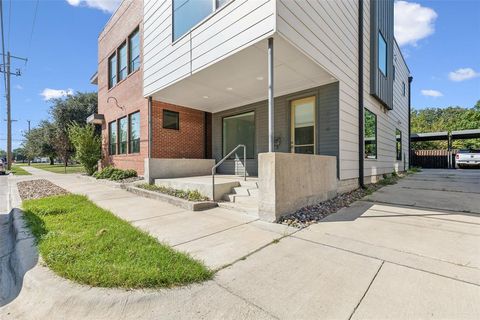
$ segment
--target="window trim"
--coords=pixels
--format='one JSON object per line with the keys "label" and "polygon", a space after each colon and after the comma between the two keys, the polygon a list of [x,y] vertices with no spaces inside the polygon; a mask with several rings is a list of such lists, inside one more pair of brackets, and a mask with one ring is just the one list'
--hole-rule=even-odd
{"label": "window trim", "polygon": [[[400,129],[396,128],[395,129],[395,143],[396,157],[396,161],[402,161],[403,146],[402,139],[402,132]],[[398,140],[397,136],[397,132],[399,132],[400,137]],[[398,150],[398,141],[400,144],[400,150]]]}
{"label": "window trim", "polygon": [[[108,81],[108,88],[110,89],[114,87],[118,84],[118,59],[117,50],[115,50],[108,58],[108,63],[107,61],[108,67],[107,65]],[[115,81],[114,85],[112,82],[111,69],[111,61],[113,58],[114,56],[116,60],[115,63],[116,68],[115,73]]]}
{"label": "window trim", "polygon": [[[388,44],[386,40],[381,31],[382,30],[378,30],[378,34],[377,55],[377,67],[380,72],[384,77],[388,77]],[[380,66],[380,38],[382,39],[385,44],[385,74],[382,70]]]}
{"label": "window trim", "polygon": [[[231,114],[221,117],[221,125],[222,129],[221,134],[221,151],[222,157],[223,159],[226,155],[223,149],[224,141],[224,128],[223,123],[224,119],[242,115],[244,114],[253,113],[254,119],[254,131],[253,152],[253,157],[251,158],[247,156],[247,160],[249,160],[256,159],[258,155],[257,155],[256,151],[257,141],[256,142],[257,134],[257,124],[256,111],[257,110],[254,109],[246,111],[232,114]],[[226,159],[229,160],[234,160],[232,159]]]}
{"label": "window trim", "polygon": [[[128,69],[128,52],[129,50],[128,45],[126,41],[123,41],[121,45],[119,46],[118,47],[116,51],[117,53],[117,84],[121,82],[127,78],[129,74]],[[126,73],[124,78],[120,79],[120,75],[121,71],[120,66],[120,50],[124,47],[126,51],[126,63],[125,70],[126,68]]]}
{"label": "window trim", "polygon": [[[162,114],[162,128],[165,129],[170,130],[174,130],[179,131],[180,129],[180,113],[176,111],[174,111],[167,109],[163,109]],[[176,114],[178,121],[177,119],[177,124],[176,128],[169,128],[165,127],[165,113],[166,113]]]}
{"label": "window trim", "polygon": [[368,109],[369,108],[364,107],[364,125],[363,123],[364,129],[364,150],[366,150],[366,136],[365,132],[366,128],[365,121],[366,123],[366,118],[365,116],[366,112],[369,112],[374,115],[375,119],[375,157],[373,158],[368,158],[365,151],[364,159],[367,160],[377,160],[378,158],[378,119],[376,114]]}
{"label": "window trim", "polygon": [[[141,44],[140,29],[138,25],[130,34],[128,37],[127,41],[128,45],[127,59],[128,67],[128,75],[140,69],[141,63]],[[139,44],[138,43],[139,51],[139,56],[138,54],[139,60],[139,64],[137,69],[133,70],[131,64],[133,61],[131,55],[131,40],[134,34],[138,34],[138,38]]]}
{"label": "window trim", "polygon": [[[138,110],[129,114],[128,115],[128,126],[127,124],[128,130],[128,154],[136,154],[140,153],[140,149],[141,135],[140,130],[141,132],[141,125],[140,121],[141,121],[140,115],[141,117],[140,110]],[[132,129],[131,123],[131,119],[133,115],[135,115],[138,114],[139,118],[139,130],[138,135],[139,133],[138,142],[138,151],[132,151],[132,146],[131,127]]]}
{"label": "window trim", "polygon": [[[114,120],[108,123],[108,154],[111,156],[117,155],[118,135],[118,129],[117,120]],[[112,151],[111,148],[112,145],[111,140],[111,135],[112,129],[111,131],[111,126],[114,122],[115,124],[115,133],[116,133],[115,137],[115,141],[113,144],[115,147],[115,151],[114,153],[110,152]]]}
{"label": "window trim", "polygon": [[[128,115],[126,115],[117,119],[117,136],[118,146],[117,155],[125,155],[129,153],[129,130]],[[126,138],[126,148],[125,152],[120,152],[120,146],[122,142],[120,139],[120,134],[119,134],[121,129],[120,122],[120,121],[124,119],[125,119],[127,123]]]}

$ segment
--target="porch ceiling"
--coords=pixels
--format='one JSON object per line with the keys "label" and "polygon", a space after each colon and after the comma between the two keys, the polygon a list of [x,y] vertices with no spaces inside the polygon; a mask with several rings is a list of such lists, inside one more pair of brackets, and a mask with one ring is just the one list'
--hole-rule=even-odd
{"label": "porch ceiling", "polygon": [[[268,88],[267,57],[267,40],[262,40],[192,75],[161,90],[153,95],[152,99],[211,112],[217,112],[250,103],[267,99]],[[277,34],[274,39],[274,83],[275,97],[322,85],[336,81],[337,80],[317,64]]]}

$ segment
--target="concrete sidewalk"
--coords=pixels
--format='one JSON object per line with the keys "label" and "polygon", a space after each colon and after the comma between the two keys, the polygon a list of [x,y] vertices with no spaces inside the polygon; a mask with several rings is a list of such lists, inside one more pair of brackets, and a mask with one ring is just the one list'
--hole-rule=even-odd
{"label": "concrete sidewalk", "polygon": [[[85,194],[97,203],[162,240],[205,260],[212,268],[235,262],[220,270],[212,281],[184,288],[148,291],[105,290],[80,286],[54,276],[46,268],[39,266],[27,273],[23,290],[15,300],[0,311],[1,319],[65,318],[92,319],[122,318],[127,319],[330,319],[476,319],[480,318],[480,214],[465,211],[475,207],[480,187],[477,172],[472,170],[426,171],[406,178],[396,185],[387,187],[369,197],[328,217],[320,223],[294,233],[282,226],[260,222],[225,209],[214,209],[202,212],[188,212],[160,202],[143,198],[72,175],[61,175],[30,169],[38,177],[45,178],[73,192]],[[433,192],[426,189],[419,181],[430,181]],[[446,203],[445,199],[450,199],[449,211],[439,207]],[[265,245],[284,235],[288,235],[277,242]],[[252,253],[244,259],[236,260],[246,253]]]}

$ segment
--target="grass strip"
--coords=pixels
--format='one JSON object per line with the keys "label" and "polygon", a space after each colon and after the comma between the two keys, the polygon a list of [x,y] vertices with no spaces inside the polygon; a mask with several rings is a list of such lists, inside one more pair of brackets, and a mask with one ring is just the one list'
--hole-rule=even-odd
{"label": "grass strip", "polygon": [[14,175],[31,175],[31,173],[30,173],[24,169],[20,166],[14,165],[12,165],[10,172]]}
{"label": "grass strip", "polygon": [[154,238],[134,227],[127,222],[100,208],[82,195],[63,195],[34,200],[23,201],[23,206],[27,223],[37,240],[40,253],[48,267],[60,276],[82,284],[100,287],[147,288],[170,287],[203,281],[213,277],[213,272],[203,265],[186,254],[178,252],[166,245],[160,243]]}

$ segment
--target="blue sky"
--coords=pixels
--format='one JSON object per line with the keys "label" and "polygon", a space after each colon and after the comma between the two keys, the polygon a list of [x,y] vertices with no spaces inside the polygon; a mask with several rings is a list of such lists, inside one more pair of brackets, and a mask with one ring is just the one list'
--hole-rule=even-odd
{"label": "blue sky", "polygon": [[[9,0],[3,0],[6,47],[15,55],[29,58],[29,62],[14,61],[13,65],[21,69],[23,74],[21,77],[12,77],[12,110],[13,118],[19,121],[13,123],[14,148],[20,145],[23,131],[27,130],[27,120],[32,120],[32,128],[41,120],[47,118],[49,105],[45,98],[63,94],[69,91],[93,91],[97,88],[89,83],[90,76],[95,72],[97,64],[97,37],[119,0],[40,0],[37,13],[37,17],[31,43],[30,38],[36,0],[11,0],[11,12]],[[456,105],[471,107],[480,97],[480,0],[465,1],[459,0],[454,1],[437,0],[433,1],[396,1],[396,35],[414,78],[412,93],[412,105],[416,108]],[[5,102],[2,82],[0,89],[2,93],[0,107],[0,149],[5,149],[6,143]]]}

